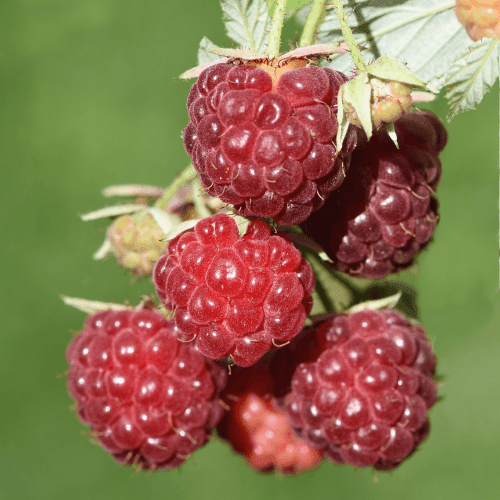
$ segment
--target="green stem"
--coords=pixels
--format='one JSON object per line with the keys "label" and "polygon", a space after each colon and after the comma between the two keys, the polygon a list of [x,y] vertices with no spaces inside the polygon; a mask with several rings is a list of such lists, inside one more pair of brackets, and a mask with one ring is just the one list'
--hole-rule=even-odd
{"label": "green stem", "polygon": [[287,2],[287,0],[277,0],[276,5],[272,19],[270,30],[269,37],[266,53],[271,59],[276,58],[279,54],[280,47],[281,41],[281,33],[283,25]]}
{"label": "green stem", "polygon": [[193,200],[193,203],[198,214],[200,218],[206,218],[212,215],[205,204],[200,196],[200,192],[202,189],[201,183],[199,177],[196,177],[191,184]]}
{"label": "green stem", "polygon": [[320,23],[321,18],[323,17],[326,11],[326,0],[314,0],[312,8],[306,20],[301,36],[299,43],[299,47],[304,47],[312,45],[314,41],[314,37],[317,29]]}
{"label": "green stem", "polygon": [[362,57],[361,53],[353,36],[351,28],[349,26],[343,9],[341,0],[331,0],[334,6],[337,14],[344,38],[350,50],[351,56],[357,68],[362,71],[366,71],[366,67]]}
{"label": "green stem", "polygon": [[154,205],[155,208],[164,209],[167,205],[170,200],[177,192],[182,186],[197,175],[197,173],[192,164],[190,164],[179,174],[176,177],[172,183],[165,190],[164,194],[157,201]]}
{"label": "green stem", "polygon": [[309,262],[316,276],[316,282],[314,291],[318,296],[325,311],[326,312],[335,312],[334,304],[326,288],[319,278],[319,268],[327,267],[322,261],[319,257],[317,253],[308,250],[304,250],[303,253]]}
{"label": "green stem", "polygon": [[320,281],[316,279],[315,291],[318,295],[321,302],[326,312],[335,312],[335,308],[333,303],[330,298],[326,289]]}

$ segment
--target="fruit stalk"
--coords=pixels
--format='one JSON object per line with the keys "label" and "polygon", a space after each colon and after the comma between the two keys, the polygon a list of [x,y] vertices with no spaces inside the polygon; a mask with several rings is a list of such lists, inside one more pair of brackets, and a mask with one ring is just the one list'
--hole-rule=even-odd
{"label": "fruit stalk", "polygon": [[315,36],[316,30],[320,23],[320,21],[324,15],[326,10],[326,4],[325,0],[314,0],[312,8],[306,20],[302,34],[299,42],[299,46],[302,47],[313,45]]}
{"label": "fruit stalk", "polygon": [[355,40],[354,39],[351,28],[349,26],[343,9],[341,0],[331,0],[336,10],[337,15],[342,30],[343,36],[350,50],[351,56],[358,70],[365,71],[366,67],[362,57],[361,53]]}
{"label": "fruit stalk", "polygon": [[283,27],[285,11],[286,11],[287,0],[277,0],[276,5],[273,16],[269,36],[269,40],[267,48],[266,53],[270,58],[274,58],[278,56],[280,48],[282,27]]}
{"label": "fruit stalk", "polygon": [[164,209],[167,205],[170,200],[177,192],[182,186],[197,175],[197,173],[192,164],[190,164],[183,170],[165,190],[161,198],[160,197],[154,205],[157,209]]}

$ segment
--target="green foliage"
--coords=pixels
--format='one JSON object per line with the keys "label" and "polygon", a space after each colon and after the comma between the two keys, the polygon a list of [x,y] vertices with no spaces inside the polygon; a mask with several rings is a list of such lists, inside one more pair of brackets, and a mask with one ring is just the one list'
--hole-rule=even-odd
{"label": "green foliage", "polygon": [[223,13],[223,18],[227,33],[227,35],[242,47],[250,49],[255,52],[263,53],[266,47],[271,19],[268,12],[268,6],[265,0],[221,0],[221,5]]}
{"label": "green foliage", "polygon": [[450,111],[447,117],[449,122],[456,115],[467,110],[475,109],[486,93],[490,91],[495,82],[498,78],[499,72],[500,46],[497,39],[485,39],[471,45],[467,51],[454,62],[446,77],[446,96],[449,101]]}
{"label": "green foliage", "polygon": [[219,47],[212,42],[208,38],[204,36],[200,42],[198,53],[198,64],[200,65],[212,62],[221,58],[219,56],[210,51]]}

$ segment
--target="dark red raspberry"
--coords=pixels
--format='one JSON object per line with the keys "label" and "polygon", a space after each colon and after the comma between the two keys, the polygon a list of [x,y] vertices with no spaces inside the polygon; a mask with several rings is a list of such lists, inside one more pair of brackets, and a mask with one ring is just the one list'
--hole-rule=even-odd
{"label": "dark red raspberry", "polygon": [[234,450],[245,456],[248,464],[254,469],[265,472],[277,471],[292,474],[296,474],[316,467],[322,460],[321,452],[293,434],[284,413],[277,408],[272,402],[271,397],[273,393],[274,381],[269,373],[267,364],[261,361],[250,368],[236,369],[232,372],[227,385],[221,396],[227,406],[227,410],[223,419],[217,428],[219,434],[230,443]]}
{"label": "dark red raspberry", "polygon": [[382,279],[390,273],[399,272],[412,264],[414,259],[428,244],[438,223],[438,202],[432,195],[440,182],[441,164],[437,155],[446,143],[446,133],[438,118],[429,113],[410,113],[402,116],[395,125],[399,146],[398,150],[384,129],[374,133],[369,142],[357,147],[353,154],[349,174],[341,188],[330,196],[323,207],[302,224],[303,230],[320,244],[333,262],[332,267],[359,277]]}
{"label": "dark red raspberry", "polygon": [[[281,74],[274,87],[272,77],[264,69],[254,66],[234,66],[226,64],[216,64],[204,70],[190,91],[187,103],[190,119],[183,135],[185,148],[200,176],[202,185],[208,194],[234,205],[241,214],[273,218],[278,224],[289,225],[300,223],[321,206],[326,196],[341,185],[349,164],[349,154],[355,146],[355,132],[352,128],[341,152],[336,152],[335,141],[338,126],[336,118],[338,89],[348,79],[344,75],[330,69],[311,66],[287,71]],[[271,74],[278,68],[263,65]]]}
{"label": "dark red raspberry", "polygon": [[[358,467],[373,466],[381,471],[393,469],[414,452],[419,444],[425,439],[429,431],[428,410],[436,402],[437,392],[434,381],[436,357],[423,329],[417,323],[409,322],[400,314],[392,310],[371,311],[366,310],[346,315],[338,315],[307,330],[304,334],[316,342],[316,349],[305,353],[311,359],[298,365],[292,376],[288,394],[277,399],[278,404],[282,407],[297,435],[323,451],[326,457],[337,463],[345,463]],[[291,346],[275,355],[275,371],[284,372],[304,357],[304,348],[294,352]]]}
{"label": "dark red raspberry", "polygon": [[153,272],[153,279],[159,297],[165,305],[175,307],[175,321],[178,338],[184,341],[196,340],[197,347],[206,356],[216,359],[230,355],[237,365],[250,366],[263,356],[271,347],[274,341],[285,343],[299,333],[311,308],[311,294],[316,283],[311,267],[289,240],[277,235],[271,236],[270,226],[259,220],[251,223],[245,235],[240,239],[236,222],[228,215],[218,214],[198,222],[193,231],[188,231],[172,240],[168,246],[167,252],[157,263]]}
{"label": "dark red raspberry", "polygon": [[91,428],[92,433],[104,449],[120,463],[133,465],[149,470],[174,468],[182,464],[189,455],[204,444],[222,416],[219,394],[226,382],[226,369],[207,359],[190,346],[178,342],[173,333],[173,324],[156,312],[146,310],[138,312],[105,310],[92,315],[86,321],[83,331],[75,336],[68,348],[66,354],[70,369],[67,379],[69,393],[76,400],[79,419]]}

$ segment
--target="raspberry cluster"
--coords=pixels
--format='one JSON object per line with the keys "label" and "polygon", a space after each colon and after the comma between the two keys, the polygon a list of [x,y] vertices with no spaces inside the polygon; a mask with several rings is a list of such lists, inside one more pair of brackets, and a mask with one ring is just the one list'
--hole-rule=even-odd
{"label": "raspberry cluster", "polygon": [[317,466],[322,460],[321,452],[293,434],[285,415],[273,403],[271,399],[274,386],[274,379],[270,376],[267,363],[260,362],[247,369],[237,369],[232,373],[227,385],[220,397],[228,407],[223,419],[217,428],[219,435],[229,442],[234,450],[246,457],[247,462],[252,468],[264,472],[276,471],[294,474],[309,470]]}
{"label": "raspberry cluster", "polygon": [[143,469],[171,469],[183,463],[192,452],[204,445],[222,416],[219,394],[226,382],[226,369],[207,359],[194,349],[178,342],[173,333],[173,325],[157,312],[145,310],[137,312],[104,310],[88,317],[83,330],[74,337],[66,353],[70,368],[67,378],[68,392],[76,400],[79,419],[91,428],[92,433],[104,449],[122,464],[133,464]]}
{"label": "raspberry cluster", "polygon": [[[278,224],[291,225],[300,223],[321,206],[330,193],[341,185],[349,165],[349,154],[355,146],[355,134],[351,132],[342,150],[337,152],[334,141],[338,126],[336,116],[338,90],[347,79],[344,75],[331,69],[311,66],[283,72],[274,87],[272,77],[264,69],[251,65],[215,64],[203,71],[191,89],[187,102],[190,120],[183,134],[184,145],[207,193],[233,205],[240,214],[274,218]],[[277,69],[263,65],[271,73]]]}
{"label": "raspberry cluster", "polygon": [[283,379],[296,365],[285,393],[277,394],[277,402],[286,414],[297,435],[321,450],[328,459],[341,464],[345,463],[358,467],[372,466],[379,470],[392,470],[413,453],[417,447],[426,437],[429,431],[428,410],[436,401],[437,393],[435,382],[436,357],[423,329],[418,324],[409,322],[399,313],[392,310],[369,311],[365,310],[347,315],[338,315],[307,330],[303,338],[277,354],[274,361],[276,374]]}
{"label": "raspberry cluster", "polygon": [[300,332],[312,307],[311,296],[315,286],[315,278],[310,265],[288,239],[278,235],[272,235],[269,226],[260,220],[251,223],[244,236],[239,237],[238,227],[233,218],[222,213],[199,221],[192,231],[186,232],[170,241],[166,254],[158,260],[153,273],[153,280],[159,297],[165,306],[173,308],[177,337],[183,341],[195,341],[199,351],[210,358],[217,359],[230,355],[235,364],[242,366],[250,366],[260,359],[274,344],[286,343]]}
{"label": "raspberry cluster", "polygon": [[[67,349],[69,394],[75,399],[80,420],[91,428],[92,435],[118,462],[148,470],[176,468],[207,441],[214,428],[257,471],[297,474],[316,467],[325,457],[340,464],[391,470],[413,453],[429,432],[428,412],[438,397],[435,383],[436,357],[423,329],[400,314],[376,304],[359,304],[344,315],[328,311],[303,328],[312,308],[316,278],[312,268],[292,241],[303,242],[312,252],[324,248],[335,270],[375,280],[408,267],[430,241],[438,220],[436,190],[442,174],[438,156],[448,139],[441,121],[430,112],[411,112],[411,86],[390,80],[371,78],[371,112],[375,129],[369,142],[350,124],[341,149],[336,148],[338,93],[348,77],[330,69],[305,64],[309,54],[331,54],[331,47],[304,47],[272,60],[249,61],[232,57],[204,68],[188,96],[189,123],[183,133],[184,144],[211,204],[193,197],[172,204],[184,188],[193,194],[193,166],[189,166],[154,205],[135,215],[118,217],[108,231],[107,250],[111,244],[120,264],[138,275],[150,274],[165,315],[146,297],[137,311],[104,309],[91,315]],[[196,221],[180,223],[195,212],[212,214],[224,204],[234,205],[234,213],[217,213]],[[359,123],[347,86],[343,108],[352,124]],[[272,218],[276,224],[301,227],[273,230],[261,217]],[[397,147],[382,124],[394,123]],[[82,299],[74,299],[72,305],[95,312],[98,302],[79,307]],[[122,206],[112,212],[122,214]]]}
{"label": "raspberry cluster", "polygon": [[483,38],[500,38],[500,0],[457,0],[455,8],[455,12],[458,19],[464,26],[469,36],[473,41],[477,41]]}
{"label": "raspberry cluster", "polygon": [[377,131],[368,142],[357,147],[352,156],[351,167],[346,180],[339,190],[332,194],[321,209],[309,217],[302,225],[304,231],[321,245],[332,260],[332,267],[359,277],[382,279],[390,273],[399,272],[412,264],[414,259],[429,242],[438,222],[437,201],[433,196],[441,177],[441,164],[437,155],[445,146],[447,138],[445,129],[435,115],[427,112],[414,112],[402,116],[394,125],[399,145],[398,150],[385,129]]}

